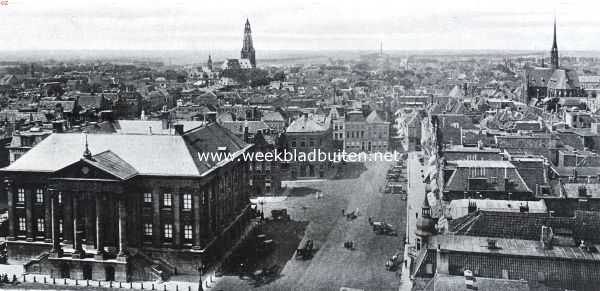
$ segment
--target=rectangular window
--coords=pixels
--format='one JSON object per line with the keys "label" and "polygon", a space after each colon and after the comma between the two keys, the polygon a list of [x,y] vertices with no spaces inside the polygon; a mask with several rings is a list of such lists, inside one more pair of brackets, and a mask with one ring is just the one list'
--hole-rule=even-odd
{"label": "rectangular window", "polygon": [[26,231],[26,218],[23,217],[19,217],[18,220],[18,226],[20,231]]}
{"label": "rectangular window", "polygon": [[154,225],[146,223],[148,224],[144,224],[144,235],[147,236],[152,236],[153,228],[153,226]]}
{"label": "rectangular window", "polygon": [[163,196],[163,207],[172,207],[172,194],[170,193],[164,193]]}
{"label": "rectangular window", "polygon": [[164,234],[163,232],[164,238],[171,239],[172,237],[172,231],[173,227],[172,224],[165,224],[164,227]]}
{"label": "rectangular window", "polygon": [[44,232],[44,219],[42,218],[38,218],[37,221],[37,228],[38,232]]}
{"label": "rectangular window", "polygon": [[292,141],[291,143],[291,147],[294,148],[296,147],[296,141]]}
{"label": "rectangular window", "polygon": [[190,194],[183,194],[183,209],[188,210],[192,208],[192,195]]}
{"label": "rectangular window", "polygon": [[43,189],[39,188],[37,189],[36,190],[36,203],[41,203],[39,204],[43,203],[44,199],[42,198],[44,198],[44,194]]}
{"label": "rectangular window", "polygon": [[143,195],[143,199],[144,203],[148,203],[148,204],[152,203],[152,193],[144,193]]}
{"label": "rectangular window", "polygon": [[24,203],[25,201],[25,189],[23,188],[19,188],[17,192],[17,203]]}
{"label": "rectangular window", "polygon": [[193,238],[192,225],[185,225],[184,228],[184,239],[189,240],[191,240]]}

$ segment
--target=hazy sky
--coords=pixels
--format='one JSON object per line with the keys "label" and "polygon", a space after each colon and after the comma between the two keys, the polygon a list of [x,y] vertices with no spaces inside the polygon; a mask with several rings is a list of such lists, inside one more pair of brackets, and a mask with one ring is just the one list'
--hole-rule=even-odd
{"label": "hazy sky", "polygon": [[65,49],[241,49],[243,25],[247,16],[251,20],[254,44],[257,50],[285,49],[289,50],[310,49],[377,49],[381,40],[385,49],[411,50],[416,49],[526,49],[547,50],[551,46],[553,14],[557,12],[558,24],[559,50],[600,50],[600,1],[550,0],[502,0],[498,1],[470,0],[437,1],[421,0],[404,1],[400,0],[336,0],[248,0],[242,1],[220,0],[165,1],[147,0],[142,1],[20,0],[8,0],[8,5],[0,7],[0,50]]}

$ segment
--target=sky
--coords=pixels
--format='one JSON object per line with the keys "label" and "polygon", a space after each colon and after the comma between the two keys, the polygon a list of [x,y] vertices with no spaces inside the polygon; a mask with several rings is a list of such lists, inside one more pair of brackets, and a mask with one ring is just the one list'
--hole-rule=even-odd
{"label": "sky", "polygon": [[7,5],[0,5],[0,50],[37,50],[88,49],[145,50],[240,50],[242,43],[243,26],[247,17],[251,21],[255,50],[377,50],[381,41],[384,50],[440,50],[480,49],[509,50],[549,50],[552,40],[552,25],[555,13],[558,21],[559,50],[600,50],[600,1],[554,0],[505,0],[499,1],[465,0],[443,1],[417,0],[406,1],[402,0],[247,0],[243,1],[221,0],[162,1],[152,0],[103,1],[93,0],[8,0]]}

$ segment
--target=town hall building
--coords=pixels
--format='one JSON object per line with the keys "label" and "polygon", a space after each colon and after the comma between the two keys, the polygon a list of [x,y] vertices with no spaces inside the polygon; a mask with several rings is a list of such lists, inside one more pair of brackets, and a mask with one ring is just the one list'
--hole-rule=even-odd
{"label": "town hall building", "polygon": [[214,123],[184,131],[183,125],[175,125],[174,134],[105,134],[53,133],[9,166],[1,170],[8,195],[8,243],[9,263],[23,263],[26,272],[43,274],[61,278],[125,281],[167,279],[170,274],[197,274],[198,267],[212,263],[228,250],[245,230],[251,218],[251,212],[248,194],[248,166],[245,161],[236,159],[216,161],[201,159],[201,154],[213,152],[229,153],[236,157],[251,149],[252,145],[248,144],[220,125]]}

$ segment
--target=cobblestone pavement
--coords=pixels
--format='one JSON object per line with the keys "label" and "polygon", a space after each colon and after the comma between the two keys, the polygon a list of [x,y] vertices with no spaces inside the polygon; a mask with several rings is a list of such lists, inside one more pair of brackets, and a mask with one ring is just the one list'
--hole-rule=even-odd
{"label": "cobblestone pavement", "polygon": [[[338,290],[342,287],[346,287],[367,290],[397,290],[401,283],[400,273],[390,272],[385,269],[385,261],[397,251],[403,251],[403,239],[406,228],[406,201],[401,200],[401,195],[385,194],[379,191],[385,183],[386,172],[393,163],[379,162],[369,162],[364,164],[349,164],[345,166],[344,176],[350,178],[302,183],[302,187],[322,191],[323,195],[320,200],[313,194],[298,196],[289,195],[286,200],[263,204],[265,214],[276,208],[287,208],[292,219],[310,221],[306,233],[306,237],[314,240],[318,250],[312,259],[306,261],[290,259],[282,270],[281,277],[269,284],[254,288],[249,283],[235,276],[222,277],[212,290]],[[384,221],[393,225],[398,232],[398,236],[376,235],[367,221],[370,215],[376,221]],[[342,214],[342,208],[347,212],[357,210],[360,214],[356,220],[348,221]],[[343,247],[344,241],[354,241],[356,249],[352,251]]]}

